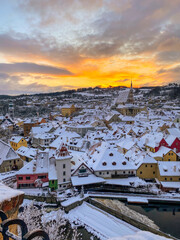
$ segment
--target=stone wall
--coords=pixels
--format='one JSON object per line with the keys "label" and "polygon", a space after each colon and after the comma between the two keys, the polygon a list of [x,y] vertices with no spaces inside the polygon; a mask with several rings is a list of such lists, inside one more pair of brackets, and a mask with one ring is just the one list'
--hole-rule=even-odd
{"label": "stone wall", "polygon": [[132,218],[127,216],[127,215],[120,213],[110,207],[108,207],[103,204],[99,202],[94,199],[89,198],[88,201],[91,204],[97,207],[114,216],[136,227],[141,230],[148,231],[158,235],[161,236],[172,239],[177,239],[159,230],[155,229],[140,222]]}
{"label": "stone wall", "polygon": [[[0,210],[4,211],[8,218],[9,219],[17,218],[19,207],[22,203],[24,198],[24,193],[20,191],[12,189],[6,186],[1,183],[0,184]],[[17,234],[17,226],[15,225],[9,228],[9,230],[13,233]],[[0,232],[0,240],[3,240],[2,234]],[[0,222],[1,224],[1,219]]]}

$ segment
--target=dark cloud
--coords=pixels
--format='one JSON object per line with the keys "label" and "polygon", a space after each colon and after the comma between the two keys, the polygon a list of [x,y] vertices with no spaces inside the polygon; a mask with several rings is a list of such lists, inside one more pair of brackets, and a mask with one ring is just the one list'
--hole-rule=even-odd
{"label": "dark cloud", "polygon": [[69,71],[65,69],[61,68],[53,67],[54,66],[43,65],[32,63],[23,62],[21,63],[0,63],[0,70],[1,72],[14,73],[28,73],[45,74],[62,75],[71,75],[73,74]]}
{"label": "dark cloud", "polygon": [[176,62],[180,62],[180,52],[176,51],[163,51],[165,52],[161,52],[157,54],[157,61],[162,62],[172,63]]}
{"label": "dark cloud", "polygon": [[115,83],[118,83],[130,81],[130,79],[119,79],[121,80],[116,80]]}
{"label": "dark cloud", "polygon": [[43,59],[46,60],[56,62],[56,63],[65,65],[71,63],[75,63],[80,62],[83,58],[79,53],[78,49],[69,43],[63,43],[62,45],[59,43],[57,41],[54,37],[48,37],[48,38],[42,34],[38,34],[31,36],[26,35],[28,34],[18,34],[9,32],[9,33],[4,34],[0,34],[0,52],[6,56],[11,58],[18,59],[22,59],[28,61],[31,59],[34,61],[38,61]]}
{"label": "dark cloud", "polygon": [[175,73],[180,74],[180,65],[177,66],[173,68],[167,69],[161,69],[157,72],[158,74],[169,73]]}
{"label": "dark cloud", "polygon": [[0,79],[4,79],[2,80],[9,78],[9,74],[4,73],[0,73]]}
{"label": "dark cloud", "polygon": [[[75,89],[76,87],[77,86],[71,85],[60,85],[53,87],[49,86],[45,84],[41,84],[37,82],[36,82],[29,84],[23,84],[22,81],[23,80],[21,76],[13,75],[12,76],[8,75],[6,80],[5,78],[1,79],[1,83],[0,94],[8,94],[13,95],[22,94],[24,93],[29,94],[45,92],[53,92],[66,90],[71,89]],[[39,79],[41,80],[41,76]],[[1,77],[1,73],[0,75]]]}

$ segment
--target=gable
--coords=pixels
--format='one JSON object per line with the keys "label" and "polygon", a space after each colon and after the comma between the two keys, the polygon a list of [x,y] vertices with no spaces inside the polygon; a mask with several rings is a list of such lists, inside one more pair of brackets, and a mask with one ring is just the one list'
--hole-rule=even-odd
{"label": "gable", "polygon": [[72,176],[76,176],[80,174],[78,173],[84,173],[88,174],[88,175],[93,173],[93,171],[84,163],[82,163],[72,174]]}

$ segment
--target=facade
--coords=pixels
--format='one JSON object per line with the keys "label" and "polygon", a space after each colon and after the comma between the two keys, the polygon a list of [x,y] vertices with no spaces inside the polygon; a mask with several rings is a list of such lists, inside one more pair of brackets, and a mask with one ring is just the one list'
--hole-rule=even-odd
{"label": "facade", "polygon": [[56,151],[56,157],[55,155],[56,163],[56,168],[58,184],[59,188],[65,187],[69,185],[71,180],[71,161],[72,155],[71,157],[67,149],[63,143],[62,146],[57,150]]}
{"label": "facade", "polygon": [[139,167],[138,165],[137,171],[136,173],[138,177],[142,179],[146,179],[151,180],[156,178],[157,176],[157,161],[151,157],[150,156],[146,156],[143,161],[140,165]]}
{"label": "facade", "polygon": [[89,125],[82,125],[78,124],[80,125],[72,125],[66,126],[66,130],[68,131],[72,131],[77,133],[82,137],[84,137],[88,131],[94,131],[95,129],[93,126]]}
{"label": "facade", "polygon": [[36,159],[33,160],[27,164],[18,171],[16,176],[17,182],[17,188],[27,188],[42,187],[42,184],[49,181],[48,176],[48,168],[49,154],[45,152],[39,152],[37,155]]}
{"label": "facade", "polygon": [[0,140],[0,172],[5,172],[9,171],[16,170],[20,169],[23,165],[23,162],[13,149],[9,145],[4,142]]}
{"label": "facade", "polygon": [[34,127],[38,125],[38,123],[34,121],[29,120],[25,122],[24,122],[23,126],[24,134],[25,138],[27,136],[29,136],[30,132],[33,126]]}
{"label": "facade", "polygon": [[32,146],[35,147],[39,148],[43,150],[49,147],[49,146],[55,139],[55,135],[50,133],[42,133],[38,134],[37,133],[34,137],[33,135],[32,142]]}
{"label": "facade", "polygon": [[27,147],[27,142],[23,137],[19,136],[13,136],[10,140],[10,144],[12,148],[16,151],[17,150],[21,147],[23,147],[21,146]]}
{"label": "facade", "polygon": [[19,148],[16,152],[20,157],[23,161],[29,162],[34,159],[37,153],[37,150],[34,148],[30,148],[22,146],[22,147]]}
{"label": "facade", "polygon": [[168,182],[180,182],[180,162],[165,162],[159,161],[161,162],[158,162],[157,174],[157,178],[159,181]]}
{"label": "facade", "polygon": [[74,105],[73,103],[70,107],[70,105],[66,105],[61,108],[61,112],[64,117],[69,117],[74,113],[79,110],[79,109],[74,106]]}

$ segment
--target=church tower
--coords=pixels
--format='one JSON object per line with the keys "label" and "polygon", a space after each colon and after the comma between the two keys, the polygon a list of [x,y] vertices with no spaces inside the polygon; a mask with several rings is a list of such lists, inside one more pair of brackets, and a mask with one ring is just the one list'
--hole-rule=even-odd
{"label": "church tower", "polygon": [[133,88],[132,85],[132,79],[131,81],[131,89],[130,87],[128,98],[127,103],[133,104],[134,102]]}

